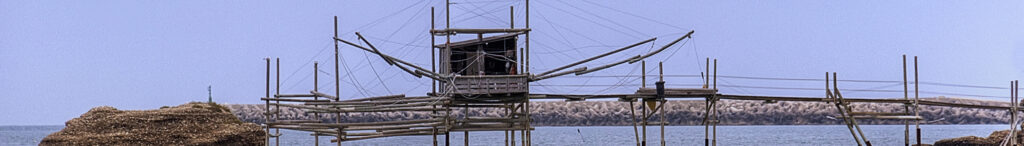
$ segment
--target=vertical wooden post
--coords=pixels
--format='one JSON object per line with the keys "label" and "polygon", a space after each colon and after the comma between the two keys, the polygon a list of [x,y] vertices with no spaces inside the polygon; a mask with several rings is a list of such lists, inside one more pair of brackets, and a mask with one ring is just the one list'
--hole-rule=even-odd
{"label": "vertical wooden post", "polygon": [[[436,59],[435,59],[437,55],[435,54],[436,50],[436,48],[434,48],[435,42],[435,35],[431,34],[431,45],[429,46],[431,50],[431,66],[432,72],[436,72]],[[430,30],[434,30],[435,28],[435,23],[434,25],[435,19],[435,8],[431,6],[431,17],[430,26],[431,26]],[[432,93],[436,93],[437,91],[437,82],[436,80],[432,80]],[[434,134],[435,140],[436,138],[436,131]],[[436,141],[435,144],[436,146]]]}
{"label": "vertical wooden post", "polygon": [[[915,56],[914,59],[914,69],[915,97],[914,105],[915,111],[915,116],[920,117],[919,110],[919,94],[918,89],[919,91],[918,73],[917,56]],[[916,143],[917,145],[921,145],[921,135],[920,120],[915,120],[916,136]]]}
{"label": "vertical wooden post", "polygon": [[[903,60],[903,74],[904,94],[904,98],[905,100],[909,100],[909,91],[908,87],[907,70],[906,56],[905,54],[902,56]],[[905,118],[903,121],[905,125],[905,146],[909,146],[909,125],[908,121]],[[905,113],[909,113],[909,105],[905,104],[904,105],[905,109]]]}
{"label": "vertical wooden post", "polygon": [[1011,93],[1011,100],[1010,105],[1011,103],[1010,114],[1011,118],[1010,119],[1010,127],[1011,127],[1010,131],[1008,135],[1010,138],[1010,145],[1012,146],[1016,145],[1016,129],[1017,129],[1015,125],[1016,123],[1017,106],[1016,91],[1016,83],[1015,81],[1011,81],[1010,87]]}
{"label": "vertical wooden post", "polygon": [[[276,82],[275,89],[275,95],[279,95],[280,93],[280,58],[276,58],[276,70],[275,77]],[[275,109],[276,109],[274,116],[275,121],[279,120],[280,113],[281,110],[279,105],[281,101],[276,101]],[[279,140],[281,135],[280,132],[280,128],[275,128],[275,145],[280,145],[280,144]],[[274,98],[280,98],[278,97],[274,96],[276,97]]]}
{"label": "vertical wooden post", "polygon": [[[529,104],[529,99],[527,96],[525,104],[526,104],[525,113],[528,122],[526,122],[527,129],[526,132],[526,137],[523,138],[527,140],[526,145],[532,145],[531,127],[532,119],[530,115]],[[528,30],[525,34],[525,51],[524,53],[526,61],[525,60],[526,65],[524,69],[526,70],[525,72],[528,76],[530,73],[530,53],[529,55],[530,47],[530,34],[531,34]],[[530,29],[530,0],[525,0],[525,28]],[[527,82],[527,87],[529,86],[530,82]],[[527,88],[528,93],[529,88]]]}
{"label": "vertical wooden post", "polygon": [[[514,146],[516,145],[516,141],[515,137],[516,133],[516,130],[510,130],[510,136],[509,134],[510,142],[509,140],[510,146]],[[515,103],[510,104],[512,105],[511,113],[515,114],[514,113],[516,112],[514,106],[515,108]],[[514,128],[514,123],[513,126]]]}
{"label": "vertical wooden post", "polygon": [[515,28],[514,25],[514,6],[510,6],[510,29],[514,29]]}
{"label": "vertical wooden post", "polygon": [[644,60],[642,60],[641,67],[642,67],[641,78],[642,81],[641,88],[646,88],[646,61]]}
{"label": "vertical wooden post", "polygon": [[[446,31],[451,28],[450,27],[450,0],[446,0],[445,6],[446,20],[446,25],[445,27]],[[450,130],[445,135],[445,146],[449,146],[450,144],[450,134],[451,124],[446,124],[446,128]],[[445,48],[445,50],[450,50],[451,36],[451,34],[445,33],[446,37]],[[448,108],[448,116],[451,116],[450,112],[450,108]],[[444,53],[446,56],[450,54]],[[445,66],[449,66],[451,65],[447,65]]]}
{"label": "vertical wooden post", "polygon": [[[712,146],[716,146],[717,144],[717,123],[719,122],[717,116],[718,111],[717,110],[717,101],[719,100],[716,96],[712,104],[712,113],[711,111],[714,120],[712,124]],[[713,85],[712,83],[713,88],[711,88],[717,91],[717,59],[714,59],[713,74],[714,78],[713,79]]]}
{"label": "vertical wooden post", "polygon": [[[339,102],[341,97],[340,92],[340,82],[339,61],[340,63],[339,56],[340,52],[338,44],[338,41],[334,40],[336,41],[332,41],[335,43],[335,59],[333,63],[334,63],[335,71],[335,96],[338,97],[334,100]],[[338,36],[338,25],[337,16],[334,16],[334,37],[337,38]],[[336,136],[337,141],[338,139],[337,145],[340,146],[342,145],[342,132],[341,128],[338,128],[338,133]],[[335,114],[335,120],[334,118],[335,123],[340,123],[341,115],[340,111],[339,112]]]}
{"label": "vertical wooden post", "polygon": [[[263,114],[263,123],[266,127],[266,144],[270,146],[270,125],[266,125],[270,123],[270,100],[265,100],[266,102],[266,107],[263,109],[267,109],[262,112],[267,114]],[[270,98],[270,59],[268,56],[267,58],[263,58],[263,60],[266,60],[266,95],[263,97]]]}
{"label": "vertical wooden post", "polygon": [[519,48],[519,59],[518,57],[519,63],[519,74],[527,74],[525,73],[524,58],[525,54],[524,52],[524,48]]}
{"label": "vertical wooden post", "polygon": [[663,70],[663,62],[659,62],[659,81],[664,81],[663,78],[664,77]]}
{"label": "vertical wooden post", "polygon": [[[706,58],[706,64],[705,62],[706,68],[705,74],[704,76],[705,80],[704,88],[709,88],[710,86],[710,74],[711,76],[710,69],[710,58]],[[705,118],[705,124],[704,122],[705,130],[705,137],[704,142],[705,146],[709,146],[709,123],[708,118]],[[705,107],[706,109],[710,109],[710,101],[711,101],[710,97],[706,97],[705,100]],[[710,117],[710,110],[705,110],[705,116]]]}
{"label": "vertical wooden post", "polygon": [[[528,126],[527,129],[521,130],[520,133],[520,138],[521,142],[520,142],[522,146],[527,146],[527,140],[526,131],[528,130]],[[525,111],[525,103],[520,102],[520,109],[521,111]]]}
{"label": "vertical wooden post", "polygon": [[[436,59],[435,59],[437,55],[435,54],[436,50],[434,47],[435,40],[435,36],[431,34],[431,45],[429,46],[431,51],[431,71],[436,73]],[[435,8],[431,6],[430,19],[431,17],[430,24],[431,28],[429,29],[431,30],[435,29]],[[433,126],[432,135],[433,141],[432,139],[433,145],[434,146],[438,146],[438,139],[437,141],[438,131],[437,126]],[[435,80],[431,80],[432,84],[432,93],[436,95],[437,91],[437,82],[439,82]],[[432,115],[433,113],[435,115],[439,113],[436,111],[432,111]],[[434,105],[433,108],[436,108],[436,105]]]}
{"label": "vertical wooden post", "polygon": [[706,71],[704,73],[705,80],[704,88],[709,88],[710,86],[710,58],[706,58],[706,64],[705,62],[706,67]]}
{"label": "vertical wooden post", "polygon": [[[318,91],[318,62],[316,61],[314,61],[314,68],[313,72],[314,76],[314,86],[313,91]],[[313,133],[315,144],[314,142],[314,146],[318,146],[319,144],[319,132],[315,132]],[[318,121],[319,122],[320,120],[319,113],[314,113],[314,119]],[[318,100],[318,97],[314,95],[314,100]],[[317,107],[317,105],[314,105],[314,107]]]}
{"label": "vertical wooden post", "polygon": [[[668,101],[663,97],[660,98],[662,108],[657,108],[660,112],[660,117],[661,121],[660,126],[660,138],[661,146],[665,146],[666,145],[665,136],[665,129],[666,121],[665,112],[667,112],[663,109],[666,108],[665,105]],[[663,63],[659,61],[659,82],[661,82],[661,86],[663,86],[664,81],[663,76],[664,78],[663,67]]]}
{"label": "vertical wooden post", "polygon": [[[504,143],[506,146],[510,146],[509,139],[509,130],[504,130],[504,134],[503,139],[504,137]],[[507,108],[508,104],[502,104],[506,106],[504,108],[503,106],[504,112],[504,116],[508,118],[512,119],[512,117],[509,111],[511,109]],[[510,127],[514,125],[514,123],[510,125]]]}
{"label": "vertical wooden post", "polygon": [[529,98],[526,98],[526,101],[522,104],[525,104],[525,113],[527,121],[526,123],[525,121],[526,129],[526,137],[523,138],[528,142],[524,143],[528,146],[531,146],[532,144],[532,119],[530,112],[530,103]]}
{"label": "vertical wooden post", "polygon": [[[526,48],[524,53],[525,57],[525,71],[528,75],[530,72],[530,68],[529,70],[530,64],[530,53],[529,55],[530,47],[530,30],[525,33],[526,38],[525,40],[525,44]],[[530,11],[529,0],[525,0],[525,26],[528,30],[530,27]]]}
{"label": "vertical wooden post", "polygon": [[[510,29],[514,29],[514,6],[509,6],[510,10],[509,16],[510,24]],[[514,132],[515,131],[506,130],[504,132],[505,136],[504,137],[506,146],[510,146],[515,145],[510,143],[509,142],[509,134],[511,131],[514,136]],[[510,104],[504,104],[506,107],[505,111],[505,113],[508,118],[512,118],[510,110],[512,109],[508,107],[507,106]],[[514,53],[516,48],[512,48],[512,50]],[[516,66],[517,70],[522,66]],[[514,126],[514,123],[509,126]],[[518,70],[516,74],[519,74]],[[520,53],[522,52],[518,52],[516,53]],[[513,64],[511,65],[516,65],[514,64]]]}
{"label": "vertical wooden post", "polygon": [[641,146],[646,146],[647,140],[646,134],[647,124],[647,116],[648,112],[647,108],[646,103],[648,99],[646,98],[641,98],[641,102],[640,100],[641,106],[641,118],[640,116],[641,124],[641,129],[642,127],[641,134],[642,137],[641,142]]}
{"label": "vertical wooden post", "polygon": [[[464,112],[463,118],[465,121],[469,121],[469,114],[468,103],[463,105],[467,106],[463,108]],[[468,130],[464,130],[464,146],[469,146],[469,132]]]}

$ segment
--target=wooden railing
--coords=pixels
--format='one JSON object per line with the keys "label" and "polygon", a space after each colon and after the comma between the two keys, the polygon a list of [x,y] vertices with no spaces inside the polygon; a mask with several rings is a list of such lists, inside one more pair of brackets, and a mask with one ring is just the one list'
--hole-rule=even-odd
{"label": "wooden railing", "polygon": [[485,75],[481,76],[456,76],[454,82],[456,90],[451,93],[460,94],[494,94],[517,93],[524,93],[528,92],[528,88],[527,81],[528,83],[527,75]]}

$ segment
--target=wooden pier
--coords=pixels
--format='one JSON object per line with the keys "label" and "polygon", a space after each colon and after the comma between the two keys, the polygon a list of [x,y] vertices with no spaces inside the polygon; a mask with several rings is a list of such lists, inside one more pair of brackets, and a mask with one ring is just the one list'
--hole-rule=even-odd
{"label": "wooden pier", "polygon": [[[343,142],[385,137],[420,135],[432,135],[434,145],[440,145],[439,140],[444,140],[444,145],[452,144],[449,134],[453,132],[464,132],[463,144],[469,145],[470,131],[505,131],[505,145],[527,145],[531,144],[530,100],[545,99],[564,100],[568,102],[595,99],[615,99],[629,105],[637,145],[647,145],[647,127],[657,125],[660,129],[661,145],[666,145],[665,125],[671,124],[665,121],[663,108],[669,99],[705,99],[704,113],[701,122],[705,127],[705,145],[713,146],[717,144],[719,100],[750,100],[770,102],[784,101],[805,102],[822,102],[834,104],[837,113],[858,145],[872,145],[857,123],[858,120],[882,119],[904,120],[905,127],[905,145],[911,145],[910,122],[914,123],[916,132],[916,143],[921,145],[919,121],[927,119],[918,114],[919,106],[935,106],[1001,110],[1011,111],[1011,133],[1016,133],[1018,108],[1016,80],[1011,83],[1012,106],[966,104],[962,103],[918,100],[917,56],[913,66],[914,98],[910,98],[909,91],[906,59],[904,55],[904,97],[890,99],[843,97],[837,73],[825,73],[823,95],[818,97],[739,95],[720,93],[717,87],[717,59],[707,58],[701,86],[696,88],[666,87],[662,63],[658,62],[659,78],[654,87],[647,87],[645,59],[670,48],[683,40],[690,38],[694,31],[689,32],[650,52],[603,65],[593,67],[583,66],[578,68],[582,64],[651,42],[658,38],[643,40],[633,44],[625,44],[618,49],[537,74],[530,72],[530,53],[529,0],[526,4],[526,27],[518,28],[513,25],[508,28],[451,28],[446,7],[446,25],[442,30],[431,25],[431,65],[430,69],[381,53],[379,49],[357,32],[358,41],[351,41],[338,38],[337,17],[335,17],[335,59],[334,66],[335,94],[318,92],[318,63],[314,63],[314,86],[310,93],[290,94],[280,94],[280,59],[277,59],[275,86],[277,93],[271,94],[271,58],[266,58],[266,94],[258,99],[265,101],[265,129],[275,145],[279,144],[280,129],[308,131],[318,143],[321,136],[340,146]],[[341,43],[373,54],[383,61],[415,77],[430,79],[433,86],[431,92],[423,96],[390,95],[352,99],[339,99],[340,92],[338,60]],[[531,94],[529,83],[569,75],[582,75],[625,64],[638,63],[643,67],[642,85],[633,94]],[[350,113],[405,112],[428,112],[430,116],[417,119],[348,123],[336,119],[331,122],[324,122],[319,115],[334,115],[338,118]],[[851,108],[850,103],[884,103],[904,105],[904,112],[882,112]],[[280,120],[281,107],[296,108],[315,115],[318,119],[304,120]],[[472,115],[467,111],[480,108],[497,109],[505,113],[496,116]],[[452,35],[475,35],[476,39],[451,42]],[[445,43],[433,44],[436,36],[445,36]],[[1004,144],[1019,144],[1015,138],[1008,138]],[[523,47],[517,46],[520,36],[525,36]],[[649,120],[657,115],[662,121],[653,122]],[[363,45],[353,43],[361,40]],[[466,113],[456,113],[460,109]]]}

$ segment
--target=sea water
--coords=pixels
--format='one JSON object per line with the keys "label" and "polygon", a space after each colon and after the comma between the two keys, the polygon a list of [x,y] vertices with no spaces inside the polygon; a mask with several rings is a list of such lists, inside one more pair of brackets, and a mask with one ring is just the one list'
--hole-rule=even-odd
{"label": "sea water", "polygon": [[[758,125],[754,126],[717,126],[717,144],[724,146],[763,145],[809,146],[832,145],[856,145],[850,132],[845,125]],[[531,132],[533,145],[578,146],[607,145],[636,145],[636,138],[633,126],[591,126],[589,127],[538,127]],[[994,130],[1008,129],[1010,125],[922,125],[922,143],[932,143],[941,139],[965,136],[975,136],[986,137]],[[29,145],[38,145],[39,141],[47,135],[60,130],[64,126],[0,126],[0,145],[6,146]],[[863,132],[874,145],[904,145],[904,125],[862,125]],[[705,132],[703,126],[665,126],[665,142],[669,145],[704,145]],[[358,145],[408,146],[431,145],[433,140],[432,135],[381,138],[343,142],[345,146]],[[469,145],[480,145],[485,146],[504,145],[505,139],[505,132],[470,132]],[[314,139],[309,132],[282,130],[283,135],[279,141],[281,145],[313,145]],[[660,126],[648,126],[647,131],[647,145],[660,145]],[[463,145],[464,132],[452,132],[449,141],[454,145]],[[320,145],[337,145],[329,142],[332,137],[320,137]],[[915,143],[915,133],[914,126],[910,125],[910,136],[911,144]],[[441,146],[445,143],[444,135],[438,135],[438,141]],[[517,131],[515,139],[517,144],[521,144],[521,137]],[[275,142],[272,138],[271,143]]]}

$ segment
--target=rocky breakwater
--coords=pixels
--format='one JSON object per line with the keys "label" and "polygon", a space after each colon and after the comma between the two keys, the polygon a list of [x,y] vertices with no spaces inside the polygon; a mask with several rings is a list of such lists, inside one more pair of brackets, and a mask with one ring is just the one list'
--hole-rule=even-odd
{"label": "rocky breakwater", "polygon": [[172,107],[164,107],[153,110],[119,110],[108,106],[96,107],[79,117],[66,122],[65,128],[55,133],[50,134],[41,141],[40,145],[264,145],[266,133],[256,124],[242,122],[226,108],[217,104],[194,102]]}

